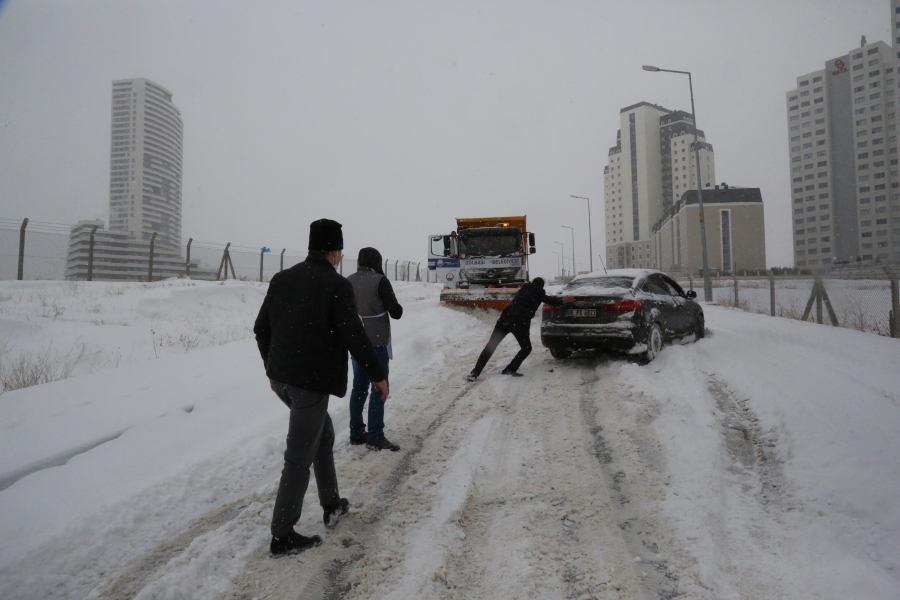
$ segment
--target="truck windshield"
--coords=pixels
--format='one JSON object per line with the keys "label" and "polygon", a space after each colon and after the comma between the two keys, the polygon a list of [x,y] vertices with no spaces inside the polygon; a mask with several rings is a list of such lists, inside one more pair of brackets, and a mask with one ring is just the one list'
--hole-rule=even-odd
{"label": "truck windshield", "polygon": [[464,230],[459,233],[460,253],[469,256],[507,256],[522,251],[523,245],[523,240],[521,232],[518,228],[508,227],[492,227]]}

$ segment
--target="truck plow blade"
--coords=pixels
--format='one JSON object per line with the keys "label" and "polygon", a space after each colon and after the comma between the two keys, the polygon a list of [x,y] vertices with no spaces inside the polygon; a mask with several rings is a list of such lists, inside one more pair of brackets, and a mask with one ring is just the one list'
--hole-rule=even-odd
{"label": "truck plow blade", "polygon": [[487,288],[478,290],[463,289],[443,290],[440,295],[440,301],[444,303],[467,307],[502,310],[508,306],[519,288]]}

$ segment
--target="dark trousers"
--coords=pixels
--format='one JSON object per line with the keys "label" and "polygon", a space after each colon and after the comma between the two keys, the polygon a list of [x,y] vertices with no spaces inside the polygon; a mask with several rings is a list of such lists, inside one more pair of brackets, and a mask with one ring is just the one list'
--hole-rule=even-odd
{"label": "dark trousers", "polygon": [[[354,377],[352,390],[349,403],[350,411],[350,436],[358,438],[366,437],[367,443],[375,443],[384,439],[384,404],[380,390],[372,388],[369,400],[368,417],[368,433],[363,418],[363,411],[371,383],[365,371],[357,361],[353,358],[352,365]],[[375,346],[375,350],[387,380],[389,369],[389,359],[387,347],[382,346]]]}
{"label": "dark trousers", "polygon": [[508,333],[512,334],[518,342],[520,346],[520,350],[509,364],[503,371],[517,371],[519,367],[532,350],[530,339],[530,323],[509,325],[498,323],[495,327],[488,342],[479,357],[475,367],[472,372],[476,376],[480,374],[500,343]]}
{"label": "dark trousers", "polygon": [[300,519],[303,500],[309,484],[311,465],[314,470],[320,503],[323,507],[336,504],[340,500],[332,451],[335,437],[333,425],[328,412],[328,394],[307,390],[277,382],[273,382],[277,396],[290,408],[290,420],[284,457],[284,465],[274,507],[271,531],[273,536],[282,537],[288,534]]}

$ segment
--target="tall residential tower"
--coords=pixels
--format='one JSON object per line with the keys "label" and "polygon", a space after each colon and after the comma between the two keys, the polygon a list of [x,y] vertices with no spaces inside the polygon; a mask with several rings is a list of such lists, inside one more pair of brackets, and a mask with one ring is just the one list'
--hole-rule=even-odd
{"label": "tall residential tower", "polygon": [[153,232],[158,232],[157,244],[176,248],[181,242],[182,191],[182,137],[183,129],[180,111],[172,102],[172,92],[145,78],[113,81],[112,94],[112,119],[110,169],[110,231],[123,231],[131,233],[138,239],[149,239]]}
{"label": "tall residential tower", "polygon": [[864,36],[859,47],[826,62],[825,68],[797,78],[797,87],[786,94],[789,137],[794,254],[795,266],[808,269],[826,268],[843,264],[900,262],[900,170],[898,166],[897,115],[896,95],[900,78],[900,0],[891,2],[891,27],[898,37],[894,48],[882,42],[867,43]]}
{"label": "tall residential tower", "polygon": [[[683,111],[674,111],[645,102],[622,108],[616,146],[609,149],[608,164],[604,169],[607,263],[612,268],[655,267],[650,244],[652,229],[672,208],[687,190],[696,188],[696,170],[693,138],[694,126],[691,115]],[[714,148],[706,142],[703,132],[698,130],[702,184],[707,187],[715,182]]]}

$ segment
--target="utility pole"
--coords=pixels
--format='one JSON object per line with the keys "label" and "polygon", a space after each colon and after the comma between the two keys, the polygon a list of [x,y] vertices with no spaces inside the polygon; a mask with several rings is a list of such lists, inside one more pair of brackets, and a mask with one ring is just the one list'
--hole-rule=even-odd
{"label": "utility pole", "polygon": [[[590,200],[589,198],[572,195],[569,196],[572,198],[579,199],[583,199],[587,201],[588,212],[589,222],[589,241],[590,263],[590,271],[593,272],[593,265],[592,260],[593,256],[592,247],[592,234],[591,221]],[[605,272],[605,266],[604,269]]]}
{"label": "utility pole", "polygon": [[702,185],[699,154],[699,147],[697,123],[694,102],[691,73],[686,71],[682,71],[662,69],[654,66],[644,65],[643,70],[651,72],[666,72],[688,75],[691,100],[693,125],[694,131],[694,149],[696,169],[701,241],[703,275],[704,283],[704,299],[707,303],[712,301],[712,285],[708,265],[707,241],[706,236],[705,222],[702,192]]}

